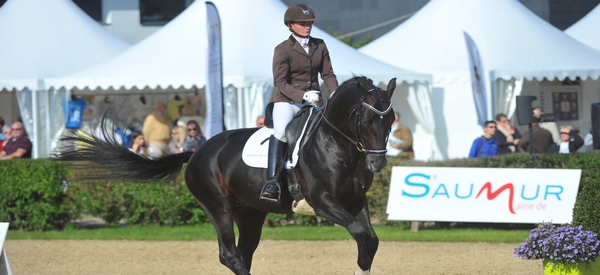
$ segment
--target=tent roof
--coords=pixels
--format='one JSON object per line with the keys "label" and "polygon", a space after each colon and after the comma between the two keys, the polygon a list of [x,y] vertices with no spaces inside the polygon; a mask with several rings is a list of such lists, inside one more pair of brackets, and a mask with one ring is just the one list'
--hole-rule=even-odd
{"label": "tent roof", "polygon": [[600,4],[594,8],[594,9],[581,19],[577,22],[564,31],[565,33],[576,39],[581,42],[595,49],[600,50]]}
{"label": "tent roof", "polygon": [[[204,1],[196,1],[182,13],[168,24],[146,39],[135,45],[115,59],[75,74],[46,81],[48,85],[94,89],[98,87],[105,89],[157,87],[203,87],[206,82],[206,57],[207,53],[206,28],[206,9]],[[274,47],[288,37],[290,33],[283,24],[282,18],[287,6],[277,0],[213,0],[221,19],[224,86],[231,85],[239,87],[246,87],[252,84],[272,84],[272,58]],[[370,77],[376,82],[387,82],[393,77],[397,77],[398,82],[431,82],[431,75],[404,70],[376,60],[363,54],[314,27],[312,35],[326,40],[333,63],[335,72],[340,82],[355,74]],[[260,15],[252,12],[260,9]],[[249,21],[248,13],[253,18]]]}
{"label": "tent roof", "polygon": [[463,32],[467,32],[473,39],[478,47],[484,69],[492,72],[495,78],[509,79],[513,77],[531,79],[559,79],[580,77],[584,78],[590,77],[595,79],[600,76],[600,53],[584,45],[555,28],[537,16],[516,0],[432,0],[408,20],[380,38],[361,48],[361,52],[382,60],[386,60],[393,64],[400,64],[404,67],[425,72],[448,71],[468,71],[467,49]]}
{"label": "tent roof", "polygon": [[110,88],[117,90],[121,88],[130,89],[135,87],[139,89],[148,88],[155,89],[159,87],[166,88],[170,86],[190,88],[194,86],[203,87],[206,82],[207,66],[205,57],[208,53],[206,5],[203,1],[196,1],[170,22],[153,34],[133,46],[118,56],[110,60],[79,72],[55,79],[47,79],[46,83],[50,86],[84,89],[87,87],[93,90],[99,88],[106,90]]}
{"label": "tent roof", "polygon": [[71,0],[9,0],[0,9],[0,61],[0,89],[5,88],[9,90],[13,88],[21,89],[26,86],[37,87],[37,80],[47,77],[61,76],[81,70],[113,57],[128,48],[130,44],[117,37],[106,30],[81,10]]}

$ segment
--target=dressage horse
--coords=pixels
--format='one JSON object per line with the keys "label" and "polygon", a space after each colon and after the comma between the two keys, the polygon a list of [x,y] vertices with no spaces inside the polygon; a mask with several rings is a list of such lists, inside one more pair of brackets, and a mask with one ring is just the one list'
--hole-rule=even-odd
{"label": "dressage horse", "polygon": [[[223,132],[211,138],[195,152],[170,155],[155,159],[150,159],[134,154],[114,141],[109,133],[103,133],[104,137],[88,136],[62,137],[62,141],[73,145],[57,154],[53,159],[76,161],[86,163],[93,167],[107,168],[111,173],[88,175],[96,178],[156,181],[172,180],[180,171],[184,162],[189,162],[184,175],[189,190],[212,221],[218,236],[220,262],[236,274],[250,274],[253,255],[259,243],[263,224],[268,212],[277,213],[291,213],[292,198],[287,188],[282,188],[281,201],[277,203],[259,200],[261,189],[268,176],[264,169],[249,167],[242,160],[242,149],[245,143],[258,128],[248,128]],[[318,215],[346,228],[358,245],[358,274],[369,274],[379,242],[370,222],[366,193],[371,186],[374,174],[386,166],[386,142],[394,117],[391,100],[396,84],[395,78],[388,83],[387,91],[377,87],[367,77],[355,77],[341,84],[319,116],[312,117],[318,124],[310,138],[310,146],[304,146],[299,153],[300,160],[293,169],[304,197]],[[239,229],[239,239],[236,246],[234,223]],[[75,147],[75,143],[87,145]]]}

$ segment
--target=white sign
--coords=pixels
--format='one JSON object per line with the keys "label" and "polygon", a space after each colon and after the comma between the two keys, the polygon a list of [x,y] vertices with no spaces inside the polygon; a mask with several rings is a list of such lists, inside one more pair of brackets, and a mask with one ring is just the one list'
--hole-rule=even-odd
{"label": "white sign", "polygon": [[511,223],[536,223],[540,222],[567,223],[571,222],[573,209],[579,185],[581,170],[569,169],[526,169],[504,168],[455,168],[427,167],[393,167],[387,208],[388,220],[423,221],[486,222]]}
{"label": "white sign", "polygon": [[8,231],[9,225],[9,223],[4,223],[0,222],[0,275],[12,275],[12,272],[6,255],[6,251],[3,248],[5,238]]}

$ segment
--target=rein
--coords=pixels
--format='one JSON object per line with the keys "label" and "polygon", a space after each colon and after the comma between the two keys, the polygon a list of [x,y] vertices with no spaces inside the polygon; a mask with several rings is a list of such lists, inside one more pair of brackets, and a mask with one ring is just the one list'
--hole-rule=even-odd
{"label": "rein", "polygon": [[[356,128],[356,134],[359,140],[356,141],[345,134],[331,123],[326,117],[321,109],[319,112],[325,122],[344,137],[350,142],[355,145],[358,151],[363,153],[370,154],[384,154],[388,151],[386,149],[380,150],[367,150],[361,141],[363,139],[361,134],[360,127],[360,123],[357,119]],[[356,118],[360,116],[360,108],[363,106],[374,112],[382,118],[385,114],[389,113],[392,108],[392,103],[390,100],[390,104],[386,110],[380,111],[371,105],[365,102],[361,98],[360,104],[351,112],[356,114]],[[375,89],[371,89],[370,92]]]}

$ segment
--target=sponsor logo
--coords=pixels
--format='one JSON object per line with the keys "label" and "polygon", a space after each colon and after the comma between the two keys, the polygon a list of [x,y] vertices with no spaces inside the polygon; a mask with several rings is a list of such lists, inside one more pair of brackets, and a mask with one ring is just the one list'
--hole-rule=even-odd
{"label": "sponsor logo", "polygon": [[[515,208],[515,195],[518,196],[516,200],[522,202],[516,205],[516,210],[532,210],[533,205],[526,201],[543,201],[550,200],[562,201],[561,196],[564,190],[563,186],[554,184],[540,184],[530,185],[507,183],[496,183],[492,180],[481,183],[458,183],[450,184],[436,179],[436,176],[422,173],[410,173],[404,179],[404,185],[402,188],[402,196],[417,199],[421,198],[442,199],[470,200],[483,199],[490,201],[496,200],[502,194],[508,193],[507,206],[507,211],[513,214],[517,214]],[[473,192],[477,185],[478,190],[475,196]],[[545,205],[539,204],[538,209],[543,206],[545,209]]]}

